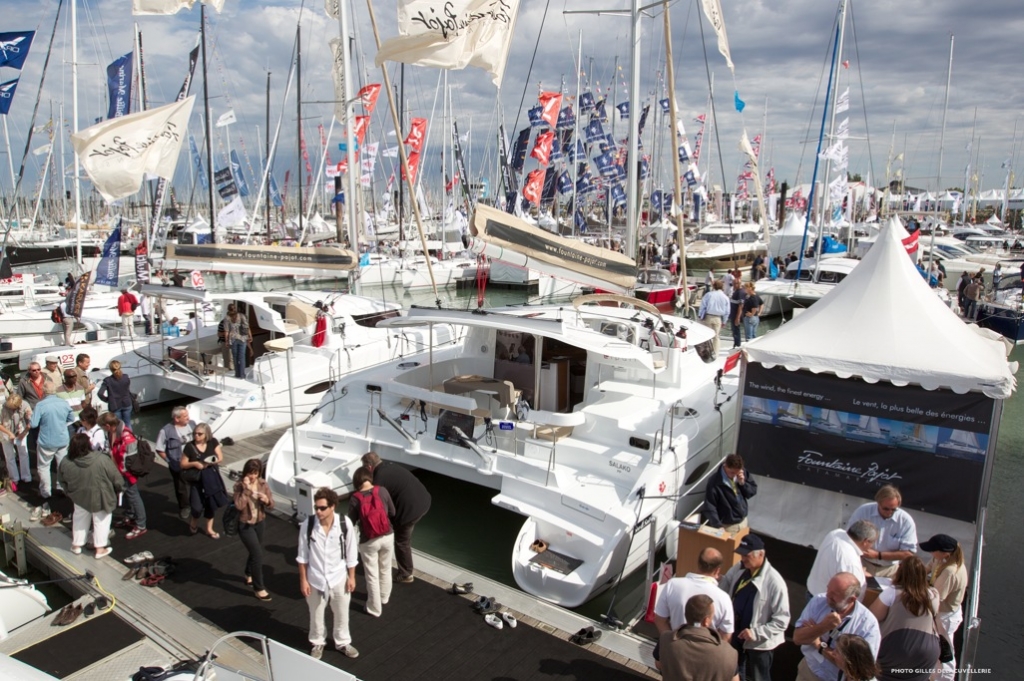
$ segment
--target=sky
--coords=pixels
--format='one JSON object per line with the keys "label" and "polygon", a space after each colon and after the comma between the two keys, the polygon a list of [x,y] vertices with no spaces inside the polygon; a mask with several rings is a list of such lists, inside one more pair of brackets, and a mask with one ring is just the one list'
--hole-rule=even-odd
{"label": "sky", "polygon": [[[980,4],[949,0],[851,0],[849,6],[838,89],[850,89],[850,135],[850,171],[884,184],[888,157],[904,156],[888,165],[892,175],[899,167],[909,185],[930,189],[962,186],[969,162],[983,189],[1003,187],[1006,161],[1019,169],[1024,127],[1024,91],[1016,74],[1024,22],[1019,0],[991,0]],[[729,72],[706,18],[701,32],[695,0],[670,3],[677,102],[691,140],[699,113],[717,121],[718,137],[705,133],[701,172],[732,190],[743,160],[737,146],[742,131],[763,135],[761,172],[773,167],[778,181],[809,182],[812,175],[838,4],[824,0],[722,0],[735,74]],[[470,175],[495,177],[497,122],[503,119],[508,136],[526,125],[526,112],[541,91],[560,90],[574,97],[580,72],[581,88],[627,100],[630,77],[630,18],[576,13],[580,10],[629,8],[629,0],[522,0],[500,92],[479,68],[447,72],[409,65],[403,70],[405,115],[427,117],[431,122],[424,177],[440,178],[439,155],[446,123],[442,112],[446,94],[469,153]],[[282,126],[275,166],[278,184],[289,167],[292,179],[306,171],[297,151],[295,84],[286,99],[285,88],[295,51],[296,27],[301,25],[303,128],[314,174],[318,167],[319,124],[330,129],[333,94],[328,41],[339,34],[338,22],[326,16],[321,0],[226,0],[222,14],[208,10],[208,70],[211,118],[235,110],[238,123],[214,131],[214,167],[222,167],[228,146],[240,152],[251,185],[264,143],[267,75],[271,71],[271,129]],[[131,0],[77,0],[80,129],[107,112],[104,66],[131,49],[133,25],[141,29],[148,101],[151,108],[175,99],[199,28],[199,5],[170,17],[131,17]],[[15,172],[22,157],[58,0],[7,0],[8,17],[0,31],[38,30],[7,121]],[[70,31],[65,0],[35,123],[59,119],[63,102],[66,132],[71,128]],[[640,21],[640,101],[650,103],[665,96],[664,13],[655,7]],[[375,46],[366,3],[356,1],[350,5],[360,84],[382,82],[381,70],[373,66]],[[649,121],[644,141],[658,168],[668,168],[667,125]],[[383,39],[397,34],[395,2],[375,0],[376,21]],[[394,145],[386,101],[382,93],[369,138]],[[955,37],[940,179],[939,153],[951,36]],[[29,156],[22,194],[34,195],[42,157]],[[190,127],[201,143],[202,79],[198,74],[191,92],[200,95]],[[179,198],[188,191],[190,162],[183,152],[175,182]],[[12,187],[6,150],[0,150],[0,191]],[[335,129],[328,148],[332,160],[339,160],[340,127]],[[668,170],[655,172],[658,184],[671,187]],[[747,105],[741,116],[733,106],[734,90]],[[714,80],[714,117],[709,107],[709,74]],[[19,76],[17,71],[3,67],[0,82]],[[399,88],[399,66],[390,64],[392,83]],[[617,122],[616,137],[626,137],[626,122]],[[378,160],[378,179],[391,174]],[[47,141],[36,135],[33,149]]]}

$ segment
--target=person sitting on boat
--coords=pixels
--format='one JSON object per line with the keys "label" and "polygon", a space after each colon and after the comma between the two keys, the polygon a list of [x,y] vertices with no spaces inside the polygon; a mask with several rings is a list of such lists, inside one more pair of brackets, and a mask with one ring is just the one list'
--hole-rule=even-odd
{"label": "person sitting on boat", "polygon": [[737,653],[711,626],[717,610],[715,602],[708,595],[698,594],[689,599],[685,605],[685,624],[673,630],[665,631],[660,635],[658,649],[660,653],[656,660],[656,665],[665,681],[685,681],[699,678],[706,681],[739,681],[740,676],[736,673]]}
{"label": "person sitting on boat", "polygon": [[180,330],[178,326],[178,317],[173,317],[169,320],[164,322],[161,326],[161,332],[164,337],[180,337]]}
{"label": "person sitting on boat", "polygon": [[796,623],[792,643],[801,646],[804,658],[798,666],[797,681],[833,681],[839,678],[838,658],[835,651],[837,640],[840,633],[860,636],[868,643],[873,656],[877,656],[881,641],[881,635],[877,618],[859,601],[863,589],[855,575],[841,571],[829,580],[825,592],[812,598],[807,604]]}
{"label": "person sitting on boat", "polygon": [[730,311],[730,301],[723,291],[723,281],[715,280],[711,286],[711,290],[702,299],[698,312],[698,316],[702,323],[712,329],[714,333],[712,341],[714,354],[717,358],[719,347],[719,335],[723,321],[728,315]]}
{"label": "person sitting on boat", "polygon": [[676,577],[668,581],[660,592],[655,607],[655,624],[659,634],[680,628],[686,621],[684,610],[687,602],[695,595],[702,594],[711,597],[715,604],[715,613],[711,625],[721,636],[723,640],[729,641],[735,628],[735,624],[732,600],[729,595],[719,587],[723,557],[718,550],[711,548],[704,548],[699,555],[697,562],[697,572],[689,572],[683,577]]}
{"label": "person sitting on boat", "polygon": [[866,586],[867,575],[861,562],[861,556],[871,548],[878,536],[878,529],[868,520],[859,520],[852,523],[848,529],[836,529],[828,533],[821,542],[806,583],[809,599],[824,593],[830,580],[838,573],[849,573],[855,577],[863,590]]}
{"label": "person sitting on boat", "polygon": [[757,494],[757,483],[746,470],[742,456],[734,453],[727,456],[717,472],[710,477],[706,486],[706,495],[703,513],[706,524],[715,528],[722,528],[733,536],[748,526],[748,500]]}
{"label": "person sitting on boat", "polygon": [[874,544],[861,556],[862,565],[874,576],[890,577],[895,573],[900,561],[916,553],[918,540],[915,520],[901,508],[902,498],[898,489],[891,485],[885,485],[876,492],[874,501],[860,506],[851,516],[847,527],[851,527],[855,522],[863,520],[871,522],[879,532]]}
{"label": "person sitting on boat", "polygon": [[788,591],[784,577],[767,561],[763,539],[753,534],[747,534],[735,551],[742,559],[722,577],[719,587],[732,597],[737,635],[731,641],[739,654],[738,675],[745,681],[771,681],[771,668],[774,650],[785,641],[785,631],[791,621]]}

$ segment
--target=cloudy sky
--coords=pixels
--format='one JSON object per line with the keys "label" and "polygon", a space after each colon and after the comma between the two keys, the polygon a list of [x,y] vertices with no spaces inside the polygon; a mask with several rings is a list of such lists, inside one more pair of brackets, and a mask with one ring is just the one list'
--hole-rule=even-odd
{"label": "cloudy sky", "polygon": [[[953,0],[856,0],[850,1],[839,86],[850,89],[850,169],[883,184],[890,148],[894,145],[909,184],[933,190],[939,186],[939,145],[951,34],[955,44],[940,186],[962,186],[968,158],[979,169],[982,188],[1002,187],[1008,158],[1017,166],[1024,135],[1024,95],[1018,74],[1024,18],[1019,0],[989,0],[981,5]],[[742,162],[736,145],[744,126],[751,137],[765,130],[761,168],[774,167],[778,180],[808,182],[811,176],[838,7],[829,0],[722,0],[736,78],[725,65],[706,19],[703,24],[706,59],[695,0],[670,3],[677,97],[688,133],[696,131],[695,116],[709,112],[709,71],[714,80],[718,138],[705,135],[702,171],[731,190]],[[461,132],[467,133],[472,176],[494,176],[496,125],[504,119],[509,136],[526,124],[525,112],[543,89],[576,94],[578,71],[586,88],[625,101],[630,77],[630,19],[620,16],[567,13],[582,10],[627,8],[628,0],[523,0],[500,94],[482,70],[448,71],[446,90],[439,70],[409,66],[404,73],[406,114],[431,119],[431,160],[440,154],[444,92],[448,94]],[[228,146],[241,152],[250,171],[257,169],[265,129],[267,71],[271,71],[271,128],[283,125],[276,165],[279,184],[286,168],[307,174],[297,159],[295,86],[286,100],[285,87],[293,57],[297,25],[301,25],[303,119],[313,170],[317,168],[318,125],[330,128],[333,92],[328,41],[339,34],[338,23],[326,16],[321,0],[226,0],[223,14],[208,13],[209,92],[212,118],[234,109],[238,123],[215,132],[214,155],[223,158]],[[171,17],[131,17],[131,0],[78,0],[80,128],[106,113],[104,66],[131,49],[133,25],[141,29],[149,106],[171,102],[180,87],[199,26],[199,6]],[[6,0],[8,19],[1,30],[38,30],[8,120],[15,170],[20,160],[56,14],[57,0]],[[71,115],[69,1],[65,0],[35,124]],[[641,22],[641,101],[664,97],[665,47],[663,13],[656,9]],[[365,2],[351,4],[361,84],[383,81],[373,65],[374,39]],[[659,121],[644,132],[647,148],[667,168],[666,128]],[[375,0],[376,18],[384,39],[396,33],[395,2]],[[391,127],[383,95],[373,119],[370,137],[388,144]],[[30,156],[23,193],[33,194],[41,158]],[[187,191],[188,159],[183,154],[176,182],[179,197]],[[8,192],[11,183],[6,154],[0,167],[0,188]],[[341,131],[336,129],[328,149],[336,162]],[[192,131],[201,139],[200,102],[192,119]],[[747,104],[742,116],[733,107],[734,89]],[[0,82],[19,76],[17,71],[3,68]],[[399,85],[398,66],[390,65],[393,83]],[[616,137],[625,137],[625,123],[617,123]],[[439,165],[436,160],[423,166],[428,173]],[[199,75],[192,93],[203,93]],[[391,174],[378,163],[378,178]]]}

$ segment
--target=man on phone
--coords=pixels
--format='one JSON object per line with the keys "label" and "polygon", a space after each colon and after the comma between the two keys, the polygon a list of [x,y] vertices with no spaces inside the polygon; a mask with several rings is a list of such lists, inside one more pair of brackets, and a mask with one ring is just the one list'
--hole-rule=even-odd
{"label": "man on phone", "polygon": [[757,483],[746,471],[742,457],[737,454],[730,454],[725,459],[718,471],[709,478],[706,488],[706,499],[704,507],[704,518],[708,526],[722,529],[731,534],[736,534],[748,526],[748,499],[757,494]]}

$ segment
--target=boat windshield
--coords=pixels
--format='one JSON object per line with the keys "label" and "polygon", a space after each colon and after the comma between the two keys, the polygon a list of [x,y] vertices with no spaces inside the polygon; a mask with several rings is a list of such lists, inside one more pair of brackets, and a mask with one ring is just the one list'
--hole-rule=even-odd
{"label": "boat windshield", "polygon": [[671,274],[668,270],[658,269],[646,269],[640,271],[637,281],[640,284],[645,284],[649,285],[653,284],[669,286],[673,283]]}
{"label": "boat windshield", "polygon": [[699,235],[699,239],[711,243],[751,243],[755,242],[757,238],[754,232],[744,231],[746,232],[737,232],[732,234],[726,233],[703,233]]}
{"label": "boat windshield", "polygon": [[1020,274],[1012,274],[1010,275],[1003,275],[998,285],[997,291],[1006,291],[1024,288],[1024,282],[1022,282]]}

